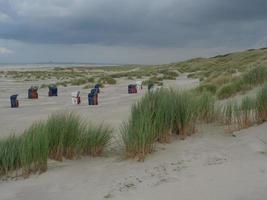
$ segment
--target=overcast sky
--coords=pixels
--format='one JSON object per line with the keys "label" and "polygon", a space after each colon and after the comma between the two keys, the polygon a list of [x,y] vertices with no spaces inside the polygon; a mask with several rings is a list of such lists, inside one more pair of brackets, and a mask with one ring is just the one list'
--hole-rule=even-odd
{"label": "overcast sky", "polygon": [[210,56],[231,51],[267,46],[267,0],[0,0],[0,62],[45,62],[49,61],[60,62],[84,62],[119,63],[167,63],[194,57]]}

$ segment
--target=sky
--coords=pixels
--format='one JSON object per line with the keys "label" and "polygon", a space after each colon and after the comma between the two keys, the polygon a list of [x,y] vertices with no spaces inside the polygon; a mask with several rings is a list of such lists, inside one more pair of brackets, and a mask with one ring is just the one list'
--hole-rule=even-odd
{"label": "sky", "polygon": [[207,57],[234,51],[267,46],[267,0],[262,0],[0,0],[0,63],[66,62],[93,63],[121,63],[152,64],[169,63],[196,57]]}

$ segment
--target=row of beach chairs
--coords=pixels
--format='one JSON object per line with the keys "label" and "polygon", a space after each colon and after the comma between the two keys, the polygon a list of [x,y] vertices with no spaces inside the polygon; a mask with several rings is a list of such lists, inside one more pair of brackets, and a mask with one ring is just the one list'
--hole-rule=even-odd
{"label": "row of beach chairs", "polygon": [[[98,105],[98,94],[100,91],[100,85],[98,84],[97,83],[88,95],[88,105]],[[36,86],[31,86],[28,90],[28,99],[38,99],[39,95],[38,94],[38,87]],[[11,108],[15,108],[19,107],[18,93],[10,96]],[[71,93],[72,99],[72,103],[75,104],[80,104],[81,102],[80,91],[76,91],[76,92]],[[47,88],[49,88],[48,95],[49,97],[58,96],[58,90],[56,86],[57,85],[52,85]]]}
{"label": "row of beach chairs", "polygon": [[[98,84],[96,84],[93,89],[92,88],[90,92],[88,95],[88,105],[98,105],[98,95],[100,92],[100,85]],[[137,91],[142,89],[143,88],[142,83],[142,81],[137,81],[136,84],[132,84],[128,85],[128,93],[131,94],[137,93]],[[38,87],[36,86],[31,86],[28,90],[28,98],[31,99],[38,99]],[[81,104],[81,102],[80,91],[76,91],[71,93],[72,99],[72,104]],[[56,85],[51,85],[47,88],[49,89],[48,94],[49,97],[58,96],[58,90]],[[14,108],[19,107],[19,102],[17,98],[18,97],[18,93],[14,95],[10,96],[11,107]],[[149,92],[153,86],[150,85],[149,84],[148,88]]]}

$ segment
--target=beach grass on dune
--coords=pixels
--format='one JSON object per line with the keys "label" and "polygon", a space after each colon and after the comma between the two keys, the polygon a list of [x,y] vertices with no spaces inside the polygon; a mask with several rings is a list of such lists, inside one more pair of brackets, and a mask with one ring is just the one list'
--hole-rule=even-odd
{"label": "beach grass on dune", "polygon": [[113,130],[112,128],[108,126],[103,124],[99,126],[98,126],[91,124],[81,133],[81,134],[79,138],[79,148],[82,155],[85,155],[98,156],[102,154],[105,147],[107,146],[111,139],[111,134]]}
{"label": "beach grass on dune", "polygon": [[146,154],[151,153],[154,149],[154,143],[156,138],[155,136],[155,132],[152,118],[153,114],[152,106],[150,103],[151,96],[147,95],[138,102],[132,106],[131,113],[131,117],[128,121],[123,123],[121,127],[122,140],[123,140],[125,147],[126,155],[129,157],[138,157],[139,160],[143,160]]}
{"label": "beach grass on dune", "polygon": [[235,120],[235,116],[239,115],[239,109],[237,105],[237,102],[233,100],[230,100],[225,103],[225,104],[222,108],[221,113],[221,117],[224,124],[226,125],[229,132],[231,131],[231,126],[234,122]]}
{"label": "beach grass on dune", "polygon": [[11,175],[16,170],[16,176],[22,175],[27,176],[32,173],[41,173],[47,170],[48,158],[55,160],[61,161],[64,159],[72,159],[82,155],[100,156],[103,152],[104,149],[110,141],[112,129],[104,124],[100,125],[85,124],[81,119],[80,116],[70,112],[65,112],[57,114],[51,115],[46,121],[35,123],[24,131],[20,136],[11,136],[0,141],[0,176],[6,176]]}
{"label": "beach grass on dune", "polygon": [[236,100],[229,100],[226,102],[221,110],[221,117],[219,118],[223,119],[224,124],[227,125],[228,129],[230,132],[241,129],[250,127],[251,126],[256,123],[261,123],[266,121],[267,117],[267,86],[263,86],[258,92],[255,99],[255,97],[250,97],[246,96],[242,97],[241,101],[237,102]]}
{"label": "beach grass on dune", "polygon": [[258,67],[255,67],[245,73],[239,78],[233,80],[228,83],[223,85],[217,92],[217,96],[221,99],[228,98],[238,93],[239,92],[244,92],[254,87],[259,85],[263,85],[267,80],[267,67],[260,66],[256,66]]}
{"label": "beach grass on dune", "polygon": [[218,86],[216,84],[210,83],[207,83],[203,84],[198,87],[197,88],[196,90],[200,92],[209,92],[213,94],[217,94],[216,93],[218,89]]}
{"label": "beach grass on dune", "polygon": [[[145,159],[146,155],[153,152],[157,143],[167,143],[171,141],[172,137],[177,135],[184,139],[195,132],[196,123],[207,123],[217,120],[223,121],[229,132],[248,127],[256,123],[261,123],[267,121],[267,86],[263,86],[259,91],[255,97],[244,96],[240,102],[231,99],[219,106],[215,106],[216,99],[212,93],[205,91],[200,93],[195,90],[183,91],[167,89],[161,89],[146,94],[132,106],[129,119],[121,124],[120,131],[125,153],[127,157],[136,158],[141,161]],[[40,173],[46,171],[49,158],[54,160],[61,161],[64,159],[73,159],[83,155],[96,156],[100,156],[108,145],[112,138],[112,128],[104,124],[98,125],[84,122],[79,115],[72,112],[64,112],[50,115],[47,120],[35,123],[24,131],[20,136],[13,136],[0,140],[0,176],[14,176],[15,171],[17,176],[22,175],[27,176],[32,173]]]}
{"label": "beach grass on dune", "polygon": [[161,142],[165,143],[170,141],[172,125],[173,125],[173,112],[172,105],[174,105],[170,102],[172,93],[171,91],[165,91],[162,89],[154,93],[150,94],[150,96],[155,96],[151,98],[154,99],[153,106],[153,119],[158,141]]}
{"label": "beach grass on dune", "polygon": [[57,114],[51,115],[45,124],[49,142],[49,156],[51,159],[58,160],[62,160],[63,158],[64,157],[68,159],[73,159],[76,155],[77,157],[77,147],[81,133],[83,130],[83,124],[81,118],[77,115],[73,113],[59,113],[61,114]]}
{"label": "beach grass on dune", "polygon": [[212,122],[215,118],[215,103],[216,99],[212,93],[208,92],[203,92],[198,98],[197,103],[197,107],[199,112],[198,116],[200,121],[203,120],[206,122]]}
{"label": "beach grass on dune", "polygon": [[10,171],[14,171],[19,169],[21,166],[20,151],[20,147],[21,143],[20,138],[16,137],[14,136],[16,135],[12,135],[5,139],[1,140],[0,141],[0,176],[3,175],[7,175]]}
{"label": "beach grass on dune", "polygon": [[246,73],[244,74],[243,79],[245,83],[251,86],[262,84],[264,84],[265,81],[267,81],[267,68],[262,66],[257,66],[259,67],[256,67],[252,69]]}
{"label": "beach grass on dune", "polygon": [[239,128],[246,128],[250,126],[255,120],[255,111],[254,113],[255,107],[255,99],[254,99],[250,97],[245,96],[244,98],[243,96],[240,107],[241,120],[240,118],[241,127]]}
{"label": "beach grass on dune", "polygon": [[265,85],[258,93],[256,99],[256,104],[257,116],[258,122],[266,122],[267,120],[267,85]]}
{"label": "beach grass on dune", "polygon": [[234,132],[232,131],[243,129],[248,127],[252,125],[255,121],[255,99],[250,97],[244,96],[241,100],[241,102],[237,102],[236,100],[229,100],[224,107],[223,114],[224,122],[227,126],[229,132]]}
{"label": "beach grass on dune", "polygon": [[[197,93],[190,91],[177,91],[165,89],[162,89],[155,92],[147,94],[138,102],[132,106],[131,113],[129,120],[123,123],[121,127],[121,133],[125,148],[126,155],[130,157],[136,157],[140,160],[143,160],[146,155],[154,150],[155,144],[157,142],[169,142],[173,133],[177,134],[183,139],[188,135],[190,135],[195,132],[195,122],[200,119],[200,116],[206,119],[214,112],[214,102],[212,98],[205,96],[195,96]],[[198,104],[199,99],[210,99],[207,104]]]}
{"label": "beach grass on dune", "polygon": [[43,172],[47,170],[48,147],[48,138],[46,134],[46,128],[44,124],[40,122],[39,123],[35,123],[30,127],[24,131],[24,132],[20,138],[21,142],[20,147],[20,155],[21,165],[23,170],[23,174],[26,175],[30,174],[32,172]]}
{"label": "beach grass on dune", "polygon": [[72,159],[82,154],[97,156],[101,155],[104,149],[107,145],[111,139],[111,134],[113,130],[108,126],[104,124],[98,125],[90,124],[92,123],[87,124],[82,120],[80,116],[75,114],[71,112],[65,112],[63,113],[57,114],[50,116],[46,123],[46,129],[48,137],[49,145],[49,158],[56,160],[61,160],[64,158],[68,159]]}
{"label": "beach grass on dune", "polygon": [[173,120],[173,129],[175,130],[176,134],[180,135],[181,139],[185,139],[186,136],[191,134],[194,133],[194,127],[196,120],[198,117],[198,110],[197,105],[196,98],[193,93],[194,92],[188,91],[179,91],[174,93],[173,98],[174,98],[173,105],[173,113],[174,111]]}
{"label": "beach grass on dune", "polygon": [[265,85],[258,93],[256,98],[244,96],[240,102],[233,100],[229,100],[225,103],[223,105],[215,106],[216,99],[211,93],[207,92],[200,93],[194,90],[186,91],[180,91],[165,89],[161,89],[155,92],[147,94],[140,100],[132,106],[131,113],[129,120],[124,122],[121,127],[121,134],[125,149],[126,156],[136,158],[139,160],[144,160],[145,156],[154,151],[156,142],[169,142],[173,134],[179,135],[181,139],[185,139],[185,137],[192,134],[196,131],[195,127],[196,123],[208,123],[217,120],[221,121],[227,126],[227,132],[231,132],[249,127],[256,122],[256,117],[261,122],[266,121],[267,117],[267,88]]}

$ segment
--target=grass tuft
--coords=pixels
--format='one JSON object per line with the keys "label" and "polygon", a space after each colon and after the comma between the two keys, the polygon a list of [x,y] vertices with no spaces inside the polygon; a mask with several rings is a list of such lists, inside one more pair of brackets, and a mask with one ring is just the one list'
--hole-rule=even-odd
{"label": "grass tuft", "polygon": [[68,159],[72,159],[81,155],[85,155],[98,156],[102,154],[104,149],[110,141],[112,129],[109,127],[103,124],[99,126],[94,125],[86,125],[77,114],[69,112],[65,112],[63,113],[55,114],[50,116],[47,121],[35,123],[24,131],[22,135],[18,137],[12,136],[6,139],[0,140],[0,176],[7,176],[15,171],[17,176],[21,175],[28,176],[32,173],[41,173],[47,170],[47,162],[48,158],[59,161],[63,161],[63,158]]}
{"label": "grass tuft", "polygon": [[265,122],[267,121],[267,85],[265,85],[258,93],[256,99],[256,104],[257,118],[260,123]]}
{"label": "grass tuft", "polygon": [[155,135],[155,128],[153,122],[153,114],[152,109],[154,105],[149,102],[153,101],[152,96],[147,95],[138,102],[132,106],[130,119],[122,124],[121,129],[122,140],[123,140],[127,157],[136,157],[140,160],[144,160],[145,155],[152,152],[154,149],[154,143],[156,139]]}
{"label": "grass tuft", "polygon": [[95,126],[91,124],[91,125],[87,127],[85,131],[80,135],[79,141],[79,145],[81,149],[81,153],[84,155],[99,156],[103,153],[104,148],[107,146],[111,139],[111,134],[113,130],[108,126],[104,125],[103,124],[99,126]]}
{"label": "grass tuft", "polygon": [[13,135],[9,137],[0,141],[0,176],[6,175],[10,172],[17,170],[21,167],[20,150],[21,141],[20,138],[16,137]]}
{"label": "grass tuft", "polygon": [[[183,139],[188,135],[190,135],[195,132],[195,122],[202,117],[206,120],[212,116],[214,108],[214,101],[209,94],[205,94],[205,96],[196,96],[196,93],[189,91],[176,91],[164,89],[160,90],[146,95],[138,102],[132,106],[130,119],[121,126],[121,133],[125,148],[126,155],[129,157],[136,157],[140,160],[144,160],[145,156],[150,153],[153,152],[156,142],[169,142],[173,133],[177,134]],[[202,99],[202,104],[197,103],[199,99]],[[203,103],[206,99],[208,102]]]}
{"label": "grass tuft", "polygon": [[81,133],[83,127],[82,122],[79,116],[74,114],[75,113],[61,113],[59,114],[55,114],[50,116],[46,123],[46,129],[48,137],[49,143],[49,157],[52,159],[61,161],[64,157],[68,159],[73,159],[77,154],[77,150],[76,146],[77,146],[79,140],[79,136]]}
{"label": "grass tuft", "polygon": [[20,154],[21,164],[24,172],[22,173],[25,175],[29,175],[32,171],[33,173],[38,172],[43,172],[47,170],[48,145],[48,139],[46,134],[45,133],[45,125],[42,123],[36,123],[32,125],[32,126],[25,130],[21,138]]}

